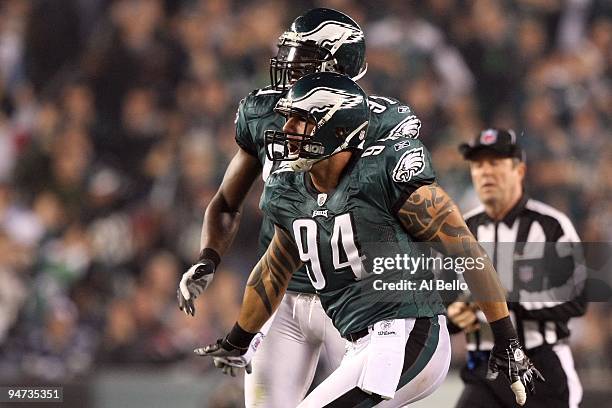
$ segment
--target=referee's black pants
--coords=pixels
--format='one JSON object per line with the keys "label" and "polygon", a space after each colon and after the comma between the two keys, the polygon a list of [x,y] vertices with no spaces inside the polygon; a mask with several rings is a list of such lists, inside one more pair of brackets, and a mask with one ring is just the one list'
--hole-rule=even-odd
{"label": "referee's black pants", "polygon": [[[490,381],[486,379],[488,352],[471,352],[469,355],[468,364],[462,369],[461,374],[465,387],[455,408],[517,408],[515,397],[505,376],[501,372],[495,381]],[[563,368],[560,359],[550,346],[545,345],[526,351],[527,355],[545,378],[545,382],[536,382],[536,393],[532,394],[528,392],[527,401],[523,408],[568,408],[570,392],[566,373]]]}

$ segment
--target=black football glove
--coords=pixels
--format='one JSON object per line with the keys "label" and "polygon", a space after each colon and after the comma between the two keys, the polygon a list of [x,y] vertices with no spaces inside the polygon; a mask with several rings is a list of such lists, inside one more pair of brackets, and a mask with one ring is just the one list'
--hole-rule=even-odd
{"label": "black football glove", "polygon": [[212,356],[215,367],[221,369],[224,374],[234,376],[236,375],[236,370],[244,368],[247,374],[252,373],[251,360],[264,337],[263,333],[257,333],[246,350],[236,347],[227,341],[227,337],[224,339],[220,339],[215,343],[202,348],[195,349],[193,352],[200,356]]}
{"label": "black football glove", "polygon": [[527,399],[526,388],[532,393],[535,393],[535,380],[546,381],[542,375],[524,353],[522,347],[517,339],[510,339],[506,348],[494,346],[489,359],[486,377],[490,380],[495,380],[498,376],[500,372],[507,378],[511,385],[511,389],[515,395],[516,401],[520,406],[524,405]]}
{"label": "black football glove", "polygon": [[194,300],[204,291],[213,279],[215,268],[215,263],[208,259],[203,259],[191,266],[182,276],[177,293],[178,302],[179,308],[185,312],[188,315],[194,316],[195,314]]}

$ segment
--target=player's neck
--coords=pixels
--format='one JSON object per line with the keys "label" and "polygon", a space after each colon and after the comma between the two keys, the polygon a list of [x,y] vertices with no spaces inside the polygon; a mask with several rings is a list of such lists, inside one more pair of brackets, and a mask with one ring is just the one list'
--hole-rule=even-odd
{"label": "player's neck", "polygon": [[352,156],[352,151],[342,151],[322,161],[315,163],[309,173],[313,186],[320,192],[327,193],[336,188],[339,183],[344,170],[348,164]]}

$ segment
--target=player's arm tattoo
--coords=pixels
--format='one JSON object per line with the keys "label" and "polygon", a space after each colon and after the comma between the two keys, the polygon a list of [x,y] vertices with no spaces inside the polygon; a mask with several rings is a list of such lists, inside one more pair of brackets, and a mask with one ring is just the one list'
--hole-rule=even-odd
{"label": "player's arm tattoo", "polygon": [[478,245],[474,245],[476,241],[466,225],[459,210],[453,201],[439,185],[434,183],[430,185],[422,186],[410,195],[398,211],[398,216],[405,230],[413,237],[422,242],[430,242],[437,250],[450,255],[471,253],[476,250],[475,255],[480,255]]}
{"label": "player's arm tattoo", "polygon": [[417,241],[429,243],[433,248],[447,256],[470,258],[474,261],[469,267],[466,263],[464,277],[474,298],[475,298],[491,322],[508,314],[505,301],[505,291],[501,286],[496,272],[486,252],[480,245],[467,227],[459,209],[450,197],[439,185],[435,183],[418,188],[410,195],[399,210],[397,215],[407,233]]}
{"label": "player's arm tattoo", "polygon": [[239,323],[244,329],[257,331],[267,320],[271,316],[283,297],[293,272],[298,269],[301,264],[298,250],[292,238],[284,231],[277,227],[273,238],[267,250],[251,273],[248,280],[242,309],[240,314]]}

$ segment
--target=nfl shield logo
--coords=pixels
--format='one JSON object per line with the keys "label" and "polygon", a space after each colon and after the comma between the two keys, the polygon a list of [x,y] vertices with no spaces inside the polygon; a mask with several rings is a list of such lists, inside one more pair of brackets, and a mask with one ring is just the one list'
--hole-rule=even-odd
{"label": "nfl shield logo", "polygon": [[480,138],[480,143],[484,145],[488,145],[496,143],[497,139],[497,131],[492,129],[489,129],[482,132]]}

